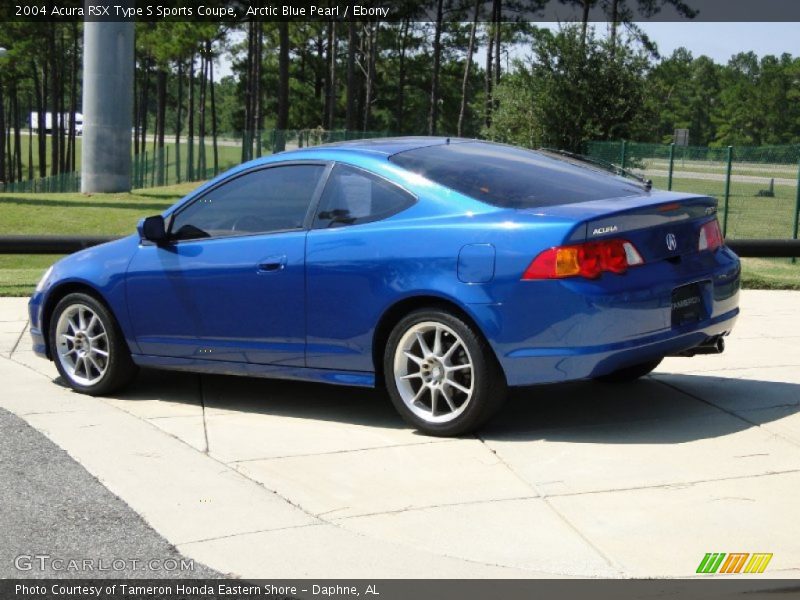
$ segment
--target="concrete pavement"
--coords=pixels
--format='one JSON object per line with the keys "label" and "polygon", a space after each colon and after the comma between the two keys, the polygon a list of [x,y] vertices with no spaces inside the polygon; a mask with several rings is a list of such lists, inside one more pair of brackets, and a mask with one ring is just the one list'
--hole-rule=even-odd
{"label": "concrete pavement", "polygon": [[585,382],[516,390],[502,413],[478,436],[453,440],[431,439],[406,428],[386,401],[370,391],[299,383],[144,371],[133,388],[114,398],[88,398],[57,385],[54,365],[31,355],[23,299],[0,299],[0,406],[16,414],[57,443],[185,555],[220,571],[250,578],[292,577],[691,577],[705,552],[773,552],[766,576],[800,577],[800,539],[796,534],[800,500],[800,292],[743,291],[743,315],[724,355],[667,359],[653,376],[626,386]]}
{"label": "concrete pavement", "polygon": [[19,418],[0,409],[0,510],[0,578],[84,577],[103,578],[217,578],[220,574],[183,557],[124,502],[112,494],[62,450]]}

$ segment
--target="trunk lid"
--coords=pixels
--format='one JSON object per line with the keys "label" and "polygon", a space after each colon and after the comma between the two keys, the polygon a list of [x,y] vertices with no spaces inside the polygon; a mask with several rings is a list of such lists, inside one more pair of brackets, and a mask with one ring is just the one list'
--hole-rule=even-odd
{"label": "trunk lid", "polygon": [[717,201],[713,197],[669,192],[655,192],[634,196],[586,202],[578,204],[554,206],[529,211],[541,215],[575,219],[578,223],[566,243],[576,243],[615,238],[624,238],[634,244],[646,262],[672,258],[697,252],[700,227],[717,215]]}

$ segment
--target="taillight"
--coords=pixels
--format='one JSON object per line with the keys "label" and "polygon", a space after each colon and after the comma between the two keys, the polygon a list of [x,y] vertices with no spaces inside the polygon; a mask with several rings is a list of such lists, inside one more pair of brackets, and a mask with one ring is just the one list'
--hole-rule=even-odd
{"label": "taillight", "polygon": [[573,245],[554,247],[541,252],[530,264],[523,275],[523,280],[564,278],[578,276],[592,279],[597,277],[603,272],[624,273],[629,267],[643,264],[644,260],[631,242],[620,239],[613,239]]}
{"label": "taillight", "polygon": [[704,251],[706,250],[713,251],[723,245],[723,238],[718,221],[716,218],[702,226],[700,230],[698,245],[698,251]]}

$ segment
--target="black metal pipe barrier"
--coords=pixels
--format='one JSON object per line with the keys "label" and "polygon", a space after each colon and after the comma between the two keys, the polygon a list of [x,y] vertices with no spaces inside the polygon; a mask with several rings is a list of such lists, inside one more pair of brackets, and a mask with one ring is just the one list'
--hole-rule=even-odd
{"label": "black metal pipe barrier", "polygon": [[118,238],[105,236],[23,236],[0,236],[0,254],[69,254],[96,245],[111,241]]}
{"label": "black metal pipe barrier", "polygon": [[[0,236],[0,254],[69,254],[96,245],[111,241],[118,238],[103,236]],[[725,244],[740,256],[745,257],[800,257],[800,240],[794,239],[748,239],[744,240],[727,240]]]}
{"label": "black metal pipe barrier", "polygon": [[726,240],[725,244],[742,257],[800,257],[800,240],[796,239],[745,239],[743,240]]}

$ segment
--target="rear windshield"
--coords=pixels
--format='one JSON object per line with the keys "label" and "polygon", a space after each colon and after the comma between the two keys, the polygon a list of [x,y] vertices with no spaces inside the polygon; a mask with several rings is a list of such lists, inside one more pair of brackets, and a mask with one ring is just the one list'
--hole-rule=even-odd
{"label": "rear windshield", "polygon": [[410,150],[393,155],[388,159],[399,166],[475,199],[503,208],[535,208],[642,194],[645,190],[633,182],[591,167],[551,157],[541,153],[505,145],[483,142],[455,142]]}

